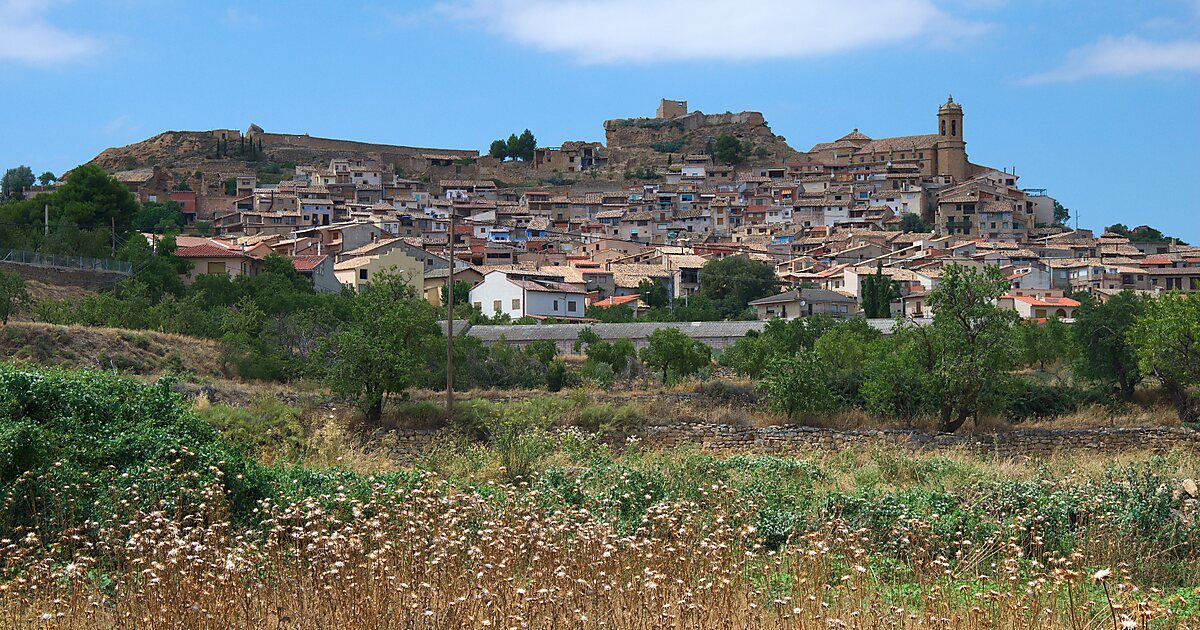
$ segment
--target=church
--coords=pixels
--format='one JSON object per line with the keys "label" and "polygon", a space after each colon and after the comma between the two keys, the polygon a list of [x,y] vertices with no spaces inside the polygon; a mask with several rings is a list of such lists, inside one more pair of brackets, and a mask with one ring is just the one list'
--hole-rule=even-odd
{"label": "church", "polygon": [[962,106],[951,97],[937,109],[937,133],[873,139],[856,129],[835,141],[815,144],[807,154],[811,160],[830,165],[857,167],[875,170],[908,168],[924,176],[949,175],[957,182],[962,182],[987,169],[969,162],[965,148]]}

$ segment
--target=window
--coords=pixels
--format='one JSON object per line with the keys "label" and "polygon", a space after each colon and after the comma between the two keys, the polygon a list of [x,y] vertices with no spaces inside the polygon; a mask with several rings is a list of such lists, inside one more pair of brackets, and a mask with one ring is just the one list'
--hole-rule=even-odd
{"label": "window", "polygon": [[575,301],[568,301],[567,304],[567,308],[568,312],[575,312],[577,308],[577,302]]}
{"label": "window", "polygon": [[553,303],[553,311],[558,311],[559,309],[559,304],[558,300],[554,300]]}
{"label": "window", "polygon": [[950,135],[953,136],[957,136],[958,132],[957,127],[957,121],[955,120],[951,120],[951,130]]}
{"label": "window", "polygon": [[360,269],[358,273],[359,279],[362,280],[367,280],[368,278],[368,270],[366,269]]}
{"label": "window", "polygon": [[473,305],[475,308],[480,309],[481,309],[482,305],[481,302],[474,302]]}
{"label": "window", "polygon": [[502,308],[502,301],[500,300],[494,300],[493,304],[493,308],[495,312],[501,312]]}
{"label": "window", "polygon": [[206,273],[211,274],[226,274],[226,269],[225,262],[221,261],[222,262],[207,262]]}
{"label": "window", "polygon": [[512,302],[512,310],[519,310],[520,308],[520,299],[512,299],[511,304]]}

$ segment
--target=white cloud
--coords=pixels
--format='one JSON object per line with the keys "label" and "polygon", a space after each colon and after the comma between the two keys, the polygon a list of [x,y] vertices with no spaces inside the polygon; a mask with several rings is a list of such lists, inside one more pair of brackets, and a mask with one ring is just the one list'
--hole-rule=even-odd
{"label": "white cloud", "polygon": [[1200,41],[1183,40],[1167,42],[1149,41],[1136,36],[1117,37],[1107,37],[1086,46],[1070,51],[1065,62],[1055,69],[1029,77],[1025,82],[1038,83],[1069,81],[1101,76],[1125,77],[1146,74],[1180,72],[1200,72]]}
{"label": "white cloud", "polygon": [[65,31],[49,23],[45,16],[55,1],[51,0],[0,0],[0,60],[9,60],[38,65],[48,65],[86,57],[100,51],[101,45],[97,40],[89,36]]}
{"label": "white cloud", "polygon": [[727,0],[448,0],[437,5],[439,13],[470,23],[477,24],[513,41],[545,52],[565,54],[582,63],[648,62],[702,60],[752,60],[812,57],[921,39],[944,40],[946,32],[978,32],[980,25],[956,21],[929,0],[746,0],[737,3]]}

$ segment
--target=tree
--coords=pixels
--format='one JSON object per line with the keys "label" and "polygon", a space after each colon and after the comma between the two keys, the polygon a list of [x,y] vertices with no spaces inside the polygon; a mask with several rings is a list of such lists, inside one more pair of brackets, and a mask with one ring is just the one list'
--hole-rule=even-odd
{"label": "tree", "polygon": [[1146,303],[1145,312],[1135,321],[1128,334],[1128,339],[1135,348],[1139,366],[1144,373],[1152,375],[1160,381],[1182,422],[1200,422],[1200,393],[1196,390],[1200,382],[1200,293],[1182,294],[1171,292]]}
{"label": "tree", "polygon": [[543,364],[549,366],[558,354],[558,346],[553,340],[545,339],[532,342],[525,346],[524,350],[526,354],[536,359]]}
{"label": "tree", "polygon": [[990,266],[982,270],[958,265],[949,265],[943,268],[940,283],[930,294],[928,302],[934,313],[933,324],[920,330],[940,390],[939,431],[951,433],[959,429],[968,419],[977,413],[981,395],[1012,367],[1012,325],[1018,317],[1015,312],[997,307],[995,301],[1008,290],[1008,284],[998,267]]}
{"label": "tree", "polygon": [[891,318],[891,310],[890,305],[893,300],[899,299],[900,295],[895,282],[891,277],[884,275],[882,271],[882,261],[877,266],[876,273],[863,278],[860,297],[866,318]]}
{"label": "tree", "polygon": [[745,161],[749,154],[749,147],[737,138],[728,134],[720,134],[713,145],[712,154],[720,162],[730,165],[737,165]]}
{"label": "tree", "polygon": [[1180,245],[1187,245],[1187,243],[1177,238],[1166,235],[1156,228],[1144,225],[1131,229],[1123,224],[1118,223],[1107,227],[1105,231],[1114,233],[1128,238],[1133,242],[1146,242],[1159,243],[1173,241]]}
{"label": "tree", "polygon": [[152,232],[157,233],[178,232],[185,222],[178,203],[172,200],[164,202],[147,202],[141,205],[133,221],[133,228],[140,232]]}
{"label": "tree", "polygon": [[11,316],[17,314],[32,302],[31,297],[26,287],[24,278],[15,272],[0,271],[0,323],[7,325]]}
{"label": "tree", "polygon": [[579,352],[582,347],[587,357],[587,362],[591,364],[604,364],[608,366],[611,374],[623,374],[629,371],[631,360],[636,357],[636,351],[631,340],[626,338],[611,342],[602,341],[592,328],[588,327],[579,331],[574,347],[575,352]]}
{"label": "tree", "polygon": [[691,376],[710,363],[711,357],[711,348],[705,344],[688,336],[676,328],[658,328],[647,337],[647,346],[641,350],[640,357],[644,365],[662,370],[662,383],[666,383],[671,370],[679,377]]}
{"label": "tree", "polygon": [[1055,225],[1063,226],[1067,225],[1071,215],[1069,209],[1062,205],[1059,201],[1055,200],[1053,214],[1053,220]]}
{"label": "tree", "polygon": [[50,184],[57,181],[57,176],[53,173],[47,170],[38,177],[39,182],[42,187],[46,187]]}
{"label": "tree", "polygon": [[900,228],[902,232],[909,233],[922,233],[930,231],[930,226],[918,215],[914,213],[906,213],[901,216]]}
{"label": "tree", "polygon": [[224,180],[225,196],[235,196],[237,192],[237,177],[229,177]]}
{"label": "tree", "polygon": [[118,237],[128,232],[139,209],[138,201],[125,185],[94,164],[85,164],[75,169],[65,183],[54,191],[50,205],[52,214],[51,220],[76,226],[82,229],[114,228]]}
{"label": "tree", "polygon": [[492,142],[489,149],[489,155],[494,158],[501,160],[508,158],[508,150],[507,143],[502,139],[497,139]]}
{"label": "tree", "polygon": [[663,308],[669,305],[669,295],[666,286],[660,282],[650,278],[645,278],[639,283],[638,288],[640,298],[644,303],[651,308]]}
{"label": "tree", "polygon": [[435,309],[398,275],[382,272],[364,286],[352,300],[348,321],[328,337],[322,347],[325,360],[324,381],[336,394],[350,397],[370,422],[378,422],[388,398],[402,393],[419,382],[427,354],[431,352],[440,333]]}
{"label": "tree", "polygon": [[514,158],[527,162],[532,161],[537,144],[536,139],[529,129],[525,129],[521,135],[517,139],[516,150],[510,152]]}
{"label": "tree", "polygon": [[699,294],[712,300],[723,316],[727,318],[737,315],[746,309],[749,302],[775,293],[778,283],[774,270],[771,266],[744,256],[732,256],[721,259],[708,261],[699,272],[700,287]]}
{"label": "tree", "polygon": [[827,385],[822,367],[813,352],[803,351],[798,353],[778,357],[772,360],[767,369],[761,385],[766,394],[768,406],[774,410],[786,414],[788,418],[793,420],[801,414],[836,410],[840,405],[840,401],[834,393]]}
{"label": "tree", "polygon": [[[469,305],[469,296],[472,285],[469,281],[455,281],[454,286],[454,301],[457,309],[461,305]],[[446,307],[449,303],[449,295],[447,290],[447,286],[443,284],[440,289],[440,294],[441,304]]]}
{"label": "tree", "polygon": [[1071,349],[1071,329],[1058,318],[1050,318],[1042,323],[1032,320],[1019,322],[1015,328],[1015,337],[1021,363],[1027,366],[1034,366],[1043,371],[1068,357]]}
{"label": "tree", "polygon": [[14,168],[8,169],[0,181],[0,198],[7,200],[12,198],[31,187],[35,181],[35,177],[30,167],[23,165]]}
{"label": "tree", "polygon": [[1075,312],[1075,320],[1071,327],[1074,340],[1079,352],[1074,368],[1076,375],[1085,380],[1113,387],[1124,401],[1131,401],[1137,384],[1143,379],[1136,351],[1126,337],[1134,324],[1145,311],[1147,299],[1127,289],[1111,297],[1105,303],[1086,296]]}

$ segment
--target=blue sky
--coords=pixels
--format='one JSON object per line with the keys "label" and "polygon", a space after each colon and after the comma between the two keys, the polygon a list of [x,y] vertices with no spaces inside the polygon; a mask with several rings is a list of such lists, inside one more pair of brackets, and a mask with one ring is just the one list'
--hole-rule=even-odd
{"label": "blue sky", "polygon": [[685,99],[704,112],[756,110],[798,150],[857,128],[874,137],[933,132],[937,105],[950,93],[965,107],[968,151],[974,162],[1015,169],[1025,187],[1044,188],[1080,215],[1081,227],[1148,223],[1191,242],[1200,242],[1200,217],[1193,192],[1200,176],[1200,0],[1121,1],[1001,0],[505,0],[381,1],[0,0],[0,84],[7,86],[0,104],[0,164],[61,172],[112,146],[135,142],[165,130],[261,127],[274,131],[401,144],[485,150],[491,140],[530,127],[544,146],[571,140],[603,140],[603,119],[653,114],[659,97]]}

